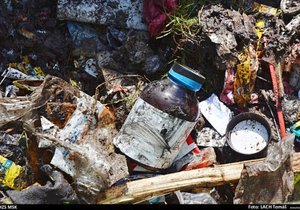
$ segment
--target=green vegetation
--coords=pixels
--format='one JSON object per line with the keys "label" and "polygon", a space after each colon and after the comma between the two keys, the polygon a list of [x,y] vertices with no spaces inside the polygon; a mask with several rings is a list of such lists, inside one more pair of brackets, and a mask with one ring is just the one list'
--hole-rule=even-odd
{"label": "green vegetation", "polygon": [[165,29],[158,38],[161,38],[170,35],[174,35],[183,38],[183,37],[192,40],[194,40],[196,35],[198,34],[201,27],[199,27],[198,12],[205,5],[206,1],[188,0],[181,0],[179,6],[174,13],[169,15],[169,23],[167,24]]}

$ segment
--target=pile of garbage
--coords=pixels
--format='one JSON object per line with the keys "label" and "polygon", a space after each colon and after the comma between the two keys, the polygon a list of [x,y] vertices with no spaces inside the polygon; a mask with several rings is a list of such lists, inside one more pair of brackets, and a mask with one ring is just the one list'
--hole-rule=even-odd
{"label": "pile of garbage", "polygon": [[249,204],[258,203],[271,204],[299,202],[300,142],[300,4],[293,0],[250,0],[242,1],[220,0],[208,1],[186,0],[94,0],[74,1],[58,0],[54,1],[40,0],[5,0],[0,2],[0,178],[0,204],[117,204],[121,203],[160,204]]}

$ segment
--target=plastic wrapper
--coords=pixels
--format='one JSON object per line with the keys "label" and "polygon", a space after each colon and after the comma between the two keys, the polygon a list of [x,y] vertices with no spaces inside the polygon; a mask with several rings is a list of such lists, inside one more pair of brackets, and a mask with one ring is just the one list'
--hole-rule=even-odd
{"label": "plastic wrapper", "polygon": [[253,12],[257,12],[259,13],[268,15],[273,16],[279,15],[281,12],[279,8],[275,8],[267,5],[261,4],[257,4],[259,3],[254,2],[253,7]]}
{"label": "plastic wrapper", "polygon": [[15,183],[16,178],[19,176],[22,170],[22,167],[18,165],[15,164],[15,163],[0,155],[1,171],[0,182],[5,185],[13,189],[20,189],[20,186],[16,186]]}
{"label": "plastic wrapper", "polygon": [[237,70],[234,81],[234,99],[236,103],[240,108],[244,108],[251,100],[251,94],[253,93],[254,89],[255,82],[259,65],[258,64],[258,58],[255,51],[254,46],[250,44],[248,49],[245,50],[245,54],[243,56],[244,58],[241,57],[242,63],[238,65],[237,66]]}
{"label": "plastic wrapper", "polygon": [[[1,155],[0,156],[0,183],[6,186],[11,189],[17,190],[21,190],[25,188],[32,183],[32,174],[30,174],[29,166],[27,165],[22,165],[16,164],[16,160],[15,162]],[[18,151],[13,151],[16,152]]]}

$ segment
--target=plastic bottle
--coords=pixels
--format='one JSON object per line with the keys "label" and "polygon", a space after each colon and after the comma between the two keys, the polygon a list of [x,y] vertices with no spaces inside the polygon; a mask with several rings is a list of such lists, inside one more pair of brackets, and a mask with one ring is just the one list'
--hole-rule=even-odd
{"label": "plastic bottle", "polygon": [[202,75],[187,67],[175,62],[168,73],[168,78],[163,80],[151,82],[142,92],[140,96],[137,100],[128,116],[119,133],[114,139],[114,144],[126,155],[136,161],[151,168],[160,169],[165,169],[170,167],[172,163],[176,158],[183,144],[195,125],[200,114],[196,92],[200,90],[205,79]]}

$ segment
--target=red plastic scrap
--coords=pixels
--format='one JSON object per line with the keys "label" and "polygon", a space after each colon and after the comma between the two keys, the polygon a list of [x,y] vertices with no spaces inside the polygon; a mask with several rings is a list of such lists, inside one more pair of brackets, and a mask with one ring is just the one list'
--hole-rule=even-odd
{"label": "red plastic scrap", "polygon": [[113,92],[122,92],[127,93],[128,92],[123,86],[119,85],[118,85],[114,88]]}
{"label": "red plastic scrap", "polygon": [[224,103],[228,105],[234,104],[233,92],[234,80],[234,72],[233,68],[228,68],[225,73],[225,77],[224,86],[222,91],[220,95],[220,100]]}
{"label": "red plastic scrap", "polygon": [[[286,135],[286,131],[284,118],[281,106],[281,97],[279,91],[279,85],[277,79],[276,71],[274,65],[270,63],[268,65],[271,78],[272,82],[273,90],[275,97],[275,103],[277,114],[280,133],[281,138],[284,138]],[[267,48],[267,45],[268,41],[267,37],[263,36],[262,39],[264,42],[264,47]]]}
{"label": "red plastic scrap", "polygon": [[167,22],[167,15],[170,14],[175,11],[180,1],[176,0],[145,0],[144,3],[144,16],[147,22],[148,23],[150,36],[153,37],[159,34],[164,28]]}
{"label": "red plastic scrap", "polygon": [[193,155],[195,156],[194,160],[182,168],[182,170],[186,171],[196,169],[202,168],[210,166],[214,164],[216,160],[216,156],[214,152],[213,148],[205,148],[200,150],[197,146],[193,151]]}
{"label": "red plastic scrap", "polygon": [[[189,135],[186,140],[187,145],[191,145],[195,142],[192,136],[190,135]],[[193,153],[196,155],[200,154],[200,149],[197,147],[196,146],[193,150]]]}
{"label": "red plastic scrap", "polygon": [[[207,167],[213,165],[216,157],[213,149],[211,148],[205,148],[200,150],[198,146],[192,150],[192,152],[194,156],[194,160],[192,161],[181,169],[185,171],[190,170]],[[189,135],[186,141],[189,145],[195,142],[191,135]]]}
{"label": "red plastic scrap", "polygon": [[269,68],[272,81],[274,94],[275,94],[275,100],[277,112],[279,126],[280,130],[280,134],[283,139],[286,135],[285,124],[282,110],[281,109],[281,102],[278,90],[278,86],[275,69],[273,65],[271,64],[269,64]]}

